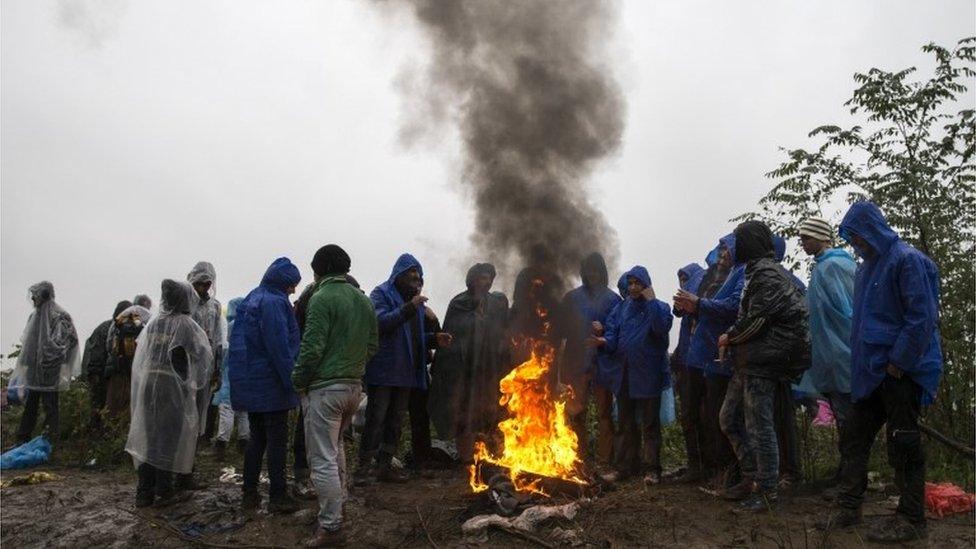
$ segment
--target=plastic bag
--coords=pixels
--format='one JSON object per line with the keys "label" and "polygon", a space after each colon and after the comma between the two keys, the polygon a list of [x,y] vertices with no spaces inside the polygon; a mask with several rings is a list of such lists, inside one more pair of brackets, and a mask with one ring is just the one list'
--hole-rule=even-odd
{"label": "plastic bag", "polygon": [[675,399],[673,387],[669,387],[662,392],[660,411],[660,420],[662,428],[675,422],[676,418],[675,403]]}
{"label": "plastic bag", "polygon": [[821,427],[832,426],[836,424],[835,418],[832,409],[827,401],[821,399],[817,401],[818,405],[818,411],[816,416],[812,422],[812,425]]}
{"label": "plastic bag", "polygon": [[16,405],[23,404],[26,398],[28,391],[21,383],[19,379],[12,379],[6,390],[6,402],[10,405]]}
{"label": "plastic bag", "polygon": [[52,447],[49,441],[42,434],[30,441],[12,449],[0,455],[0,470],[21,469],[35,466],[48,461]]}
{"label": "plastic bag", "polygon": [[944,483],[940,484],[926,483],[924,493],[926,507],[931,513],[940,518],[948,515],[972,511],[976,502],[976,494],[968,494],[961,488],[951,483]]}

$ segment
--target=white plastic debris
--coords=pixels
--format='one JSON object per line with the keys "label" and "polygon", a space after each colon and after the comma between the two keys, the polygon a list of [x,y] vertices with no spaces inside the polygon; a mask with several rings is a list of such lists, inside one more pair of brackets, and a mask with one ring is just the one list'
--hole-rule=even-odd
{"label": "white plastic debris", "polygon": [[579,502],[573,502],[562,505],[540,505],[527,508],[518,517],[508,518],[495,514],[475,516],[466,521],[462,526],[462,532],[469,536],[477,536],[491,526],[499,526],[518,529],[528,532],[534,532],[538,524],[552,518],[563,518],[569,520],[574,519],[579,509]]}

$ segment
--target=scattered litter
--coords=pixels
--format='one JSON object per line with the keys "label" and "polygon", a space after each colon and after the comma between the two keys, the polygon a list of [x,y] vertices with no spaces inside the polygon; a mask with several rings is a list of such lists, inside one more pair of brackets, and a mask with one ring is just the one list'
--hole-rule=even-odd
{"label": "scattered litter", "polygon": [[818,407],[817,416],[812,420],[812,425],[822,427],[834,426],[836,423],[835,417],[829,404],[826,400],[818,399],[817,401]]}
{"label": "scattered litter", "polygon": [[489,527],[496,526],[502,528],[514,529],[526,532],[534,532],[539,524],[544,521],[555,518],[573,520],[576,516],[580,506],[579,501],[566,504],[553,506],[543,505],[529,507],[517,517],[508,518],[495,514],[475,516],[462,524],[462,531],[466,536],[477,537],[485,532]]}
{"label": "scattered litter", "polygon": [[[243,477],[242,473],[238,473],[235,468],[231,466],[232,467],[225,467],[221,469],[221,474],[218,480],[222,483],[241,485],[243,484]],[[269,484],[269,478],[266,472],[261,472],[259,478],[259,484]]]}
{"label": "scattered litter", "polygon": [[972,511],[976,502],[976,494],[967,493],[960,487],[951,483],[936,484],[932,483],[926,483],[924,496],[927,509],[937,517],[943,517],[954,514]]}
{"label": "scattered litter", "polygon": [[0,470],[17,469],[29,468],[44,463],[48,461],[52,448],[50,443],[42,434],[28,442],[14,448],[0,455]]}
{"label": "scattered litter", "polygon": [[245,525],[247,518],[241,509],[239,499],[229,494],[221,492],[211,493],[203,493],[191,504],[177,509],[160,517],[171,526],[189,538],[196,538],[238,530]]}
{"label": "scattered litter", "polygon": [[62,479],[58,476],[44,471],[36,471],[25,475],[19,476],[9,480],[0,483],[0,488],[5,488],[13,486],[30,485],[53,481]]}

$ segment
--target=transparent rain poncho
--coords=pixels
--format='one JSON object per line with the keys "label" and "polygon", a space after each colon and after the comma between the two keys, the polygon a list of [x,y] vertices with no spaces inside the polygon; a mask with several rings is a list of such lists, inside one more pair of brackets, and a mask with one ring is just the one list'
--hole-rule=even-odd
{"label": "transparent rain poncho", "polygon": [[215,298],[216,292],[216,274],[214,266],[210,262],[201,261],[196,264],[187,276],[187,281],[192,285],[199,282],[211,282],[208,299],[201,300],[192,318],[197,322],[207,335],[216,358],[220,359],[227,344],[226,333],[226,325],[220,301]]}
{"label": "transparent rain poncho", "polygon": [[21,339],[21,349],[10,381],[10,385],[19,385],[34,391],[63,391],[67,389],[72,376],[80,373],[80,362],[78,338],[71,316],[54,301],[54,289],[52,283],[44,281],[31,286],[29,292],[35,308],[28,320]]}
{"label": "transparent rain poncho", "polygon": [[188,474],[192,470],[198,435],[206,417],[206,410],[209,399],[209,382],[213,361],[211,348],[205,333],[191,317],[200,299],[188,283],[165,280],[162,285],[160,313],[150,321],[137,340],[137,348],[132,367],[131,421],[126,448],[137,467],[144,462],[163,470]]}

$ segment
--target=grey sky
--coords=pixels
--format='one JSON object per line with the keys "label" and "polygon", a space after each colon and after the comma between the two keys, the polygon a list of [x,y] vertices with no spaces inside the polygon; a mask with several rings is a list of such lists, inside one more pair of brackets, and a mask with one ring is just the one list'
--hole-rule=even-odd
{"label": "grey sky", "polygon": [[[410,250],[425,264],[427,294],[438,314],[461,288],[470,256],[471,211],[456,181],[459,151],[452,132],[407,151],[397,143],[404,103],[395,84],[404,67],[424,65],[428,47],[410,16],[385,4],[348,0],[321,2],[166,2],[8,0],[2,6],[0,250],[0,351],[6,352],[18,338],[28,313],[27,286],[43,278],[54,282],[59,301],[75,318],[82,338],[110,313],[116,301],[144,291],[157,300],[162,277],[182,278],[198,259],[216,265],[218,297],[224,302],[251,289],[274,257],[289,256],[311,278],[308,262],[318,245],[335,241],[351,252],[354,274],[367,290],[386,278],[397,254]],[[610,67],[621,83],[628,105],[622,153],[608,160],[591,180],[592,198],[619,233],[622,266],[646,264],[662,298],[674,292],[676,268],[702,256],[731,227],[727,219],[751,208],[771,183],[761,175],[782,160],[776,147],[803,145],[807,131],[822,123],[843,122],[854,71],[927,64],[919,46],[931,40],[948,46],[975,32],[976,8],[971,0],[931,2],[904,1],[726,2],[623,2]]]}

